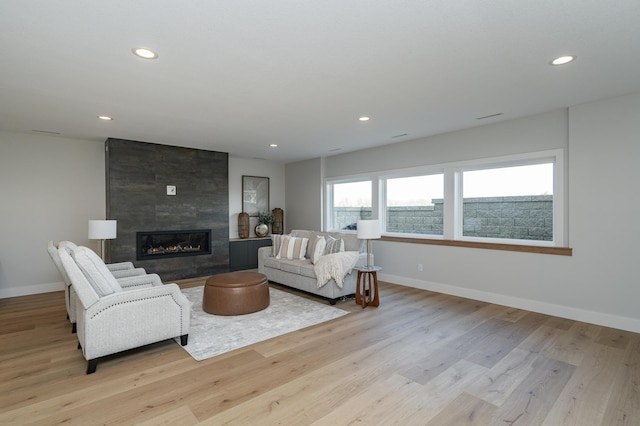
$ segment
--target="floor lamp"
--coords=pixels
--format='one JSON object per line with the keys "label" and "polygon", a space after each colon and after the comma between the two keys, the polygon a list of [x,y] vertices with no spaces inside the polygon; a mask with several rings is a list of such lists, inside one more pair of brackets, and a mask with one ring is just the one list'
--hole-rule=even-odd
{"label": "floor lamp", "polygon": [[105,239],[112,239],[116,238],[117,232],[117,220],[89,220],[88,227],[88,239],[95,240],[101,240],[100,253],[101,258],[106,262],[104,254],[105,250]]}
{"label": "floor lamp", "polygon": [[378,220],[357,220],[357,237],[360,239],[365,239],[367,243],[367,268],[369,269],[373,268],[372,255],[370,245],[370,239],[377,239],[381,238],[381,234]]}

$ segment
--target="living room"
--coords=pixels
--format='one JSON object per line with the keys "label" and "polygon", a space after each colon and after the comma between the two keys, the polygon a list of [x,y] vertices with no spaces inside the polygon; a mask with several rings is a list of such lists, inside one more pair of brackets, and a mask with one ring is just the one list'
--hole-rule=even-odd
{"label": "living room", "polygon": [[[573,65],[589,64],[589,78],[603,72],[597,84],[585,84],[585,67],[575,74],[544,64],[554,75],[528,87],[527,97],[519,91],[517,78],[505,86],[490,80],[486,105],[479,102],[461,85],[441,92],[421,92],[415,104],[426,103],[429,94],[440,95],[430,108],[420,113],[409,112],[400,96],[392,97],[395,88],[405,95],[417,89],[395,86],[377,92],[384,104],[395,104],[402,113],[394,125],[373,110],[370,123],[359,123],[354,111],[320,92],[339,80],[326,68],[316,96],[326,102],[327,120],[350,122],[335,133],[324,132],[317,119],[318,106],[304,113],[297,103],[310,92],[296,79],[283,99],[271,93],[276,109],[294,106],[288,113],[277,112],[253,125],[237,117],[229,125],[223,104],[197,117],[184,119],[180,128],[170,112],[184,104],[178,93],[194,89],[182,75],[180,84],[142,104],[139,124],[129,125],[127,134],[120,125],[132,111],[124,105],[96,102],[93,94],[80,102],[71,92],[67,97],[82,104],[71,118],[50,105],[48,90],[74,79],[59,70],[58,59],[46,56],[47,81],[32,77],[38,66],[18,54],[10,69],[14,78],[20,73],[16,62],[26,64],[21,88],[4,77],[0,89],[8,95],[0,103],[0,177],[6,198],[0,204],[0,232],[6,241],[0,248],[0,301],[26,295],[53,295],[62,291],[63,283],[46,251],[46,241],[69,240],[99,250],[99,242],[87,239],[87,220],[106,218],[105,139],[112,137],[228,153],[228,239],[238,237],[237,216],[242,210],[242,175],[269,177],[271,208],[282,207],[286,232],[295,229],[327,230],[326,188],[327,181],[377,175],[386,172],[551,151],[563,152],[562,244],[557,246],[570,251],[570,255],[473,247],[417,241],[400,242],[384,237],[372,243],[376,264],[381,267],[379,279],[395,287],[417,289],[500,305],[640,334],[637,238],[640,233],[640,202],[632,193],[640,178],[640,143],[640,65],[635,44],[628,41],[629,21],[638,21],[630,11],[624,19],[611,12],[620,22],[620,34],[595,35],[613,46],[612,57],[625,39],[631,53],[619,69],[596,64],[581,53]],[[515,107],[499,116],[480,121],[466,110],[454,124],[445,121],[439,110],[459,111],[483,107],[485,114],[501,111],[504,89]],[[557,92],[583,92],[565,103],[534,102],[532,93],[537,90],[552,98],[543,88]],[[99,111],[90,111],[88,126],[78,111],[105,105],[121,113],[111,123],[94,120]],[[269,91],[247,78],[258,99],[249,111],[256,115],[270,106]],[[291,131],[301,141],[270,148],[267,143]],[[231,100],[212,86],[202,89],[203,98]],[[6,23],[15,41],[22,28],[18,20]],[[152,123],[166,121],[176,130],[152,130]],[[354,74],[344,77],[346,88],[360,87]],[[391,58],[405,57],[414,66],[411,47]],[[374,61],[367,66],[387,71],[395,67]],[[363,104],[372,105],[373,93],[362,90]],[[252,136],[256,144],[251,151],[241,143]],[[616,21],[608,20],[593,27],[610,29]],[[267,65],[259,70],[272,69],[267,55],[258,55]],[[57,127],[82,129],[73,136]],[[234,79],[229,89],[245,94]],[[41,99],[28,89],[30,81],[40,93]],[[353,137],[353,145],[343,149],[340,144]],[[514,75],[526,75],[522,68],[515,67]],[[436,122],[427,129],[419,129],[427,121]],[[40,117],[36,125],[30,121],[31,115]],[[26,20],[30,12],[25,9],[20,17]],[[638,5],[625,2],[632,12]],[[387,123],[381,131],[375,121]],[[171,56],[161,52],[161,61]],[[305,148],[314,155],[302,155]]]}
{"label": "living room", "polygon": [[[320,229],[322,225],[322,183],[325,178],[368,172],[384,158],[389,169],[415,166],[427,156],[435,163],[560,148],[568,152],[569,212],[569,241],[574,255],[562,256],[378,241],[374,245],[375,261],[382,267],[381,278],[387,281],[531,310],[632,331],[640,332],[640,320],[635,303],[639,295],[635,283],[634,242],[630,235],[635,235],[637,202],[626,194],[639,177],[635,165],[637,122],[633,119],[638,111],[639,94],[632,94],[542,114],[385,147],[283,165],[263,160],[229,158],[229,238],[237,237],[237,215],[241,210],[241,176],[248,173],[271,177],[271,206],[284,206],[286,229]],[[13,243],[2,246],[2,296],[6,297],[52,291],[60,288],[59,278],[44,248],[47,240],[73,239],[99,249],[95,242],[86,239],[86,219],[104,217],[104,144],[46,136],[2,132],[3,163],[0,172],[9,192],[7,202],[3,204],[3,234]],[[606,228],[593,228],[593,223],[601,223],[603,210],[594,206],[615,206],[615,220],[607,220]],[[16,186],[14,177],[24,172],[27,163],[30,170]],[[425,263],[425,272],[414,271],[416,263]],[[595,203],[593,191],[600,189]],[[25,206],[18,210],[9,206]],[[393,158],[387,154],[393,148]]]}
{"label": "living room", "polygon": [[[565,238],[563,245],[573,249],[573,256],[568,257],[380,241],[375,246],[378,262],[384,268],[381,277],[392,282],[441,291],[640,332],[640,318],[634,303],[639,295],[633,280],[635,269],[632,255],[635,251],[631,236],[637,235],[637,201],[626,194],[637,179],[635,167],[625,163],[635,159],[637,92],[611,99],[599,99],[596,88],[590,101],[528,116],[501,119],[497,122],[439,134],[346,153],[337,152],[302,161],[277,161],[278,156],[290,155],[291,148],[265,151],[264,160],[231,153],[229,157],[229,238],[237,237],[237,215],[241,210],[241,175],[270,177],[270,206],[284,208],[286,229],[323,229],[325,217],[323,191],[325,179],[397,169],[559,149],[564,151],[566,197],[563,221]],[[15,132],[9,124],[2,132],[2,166],[0,170],[5,189],[2,230],[8,242],[0,248],[0,298],[51,291],[61,287],[61,283],[43,248],[47,240],[71,239],[98,249],[97,242],[87,240],[86,225],[88,219],[105,217],[105,166],[104,139],[71,138],[39,132]],[[110,131],[102,126],[116,123],[99,123],[98,132]],[[423,273],[415,270],[418,263],[426,265]],[[139,135],[142,142],[159,142]],[[475,265],[475,268],[459,268],[458,265]]]}

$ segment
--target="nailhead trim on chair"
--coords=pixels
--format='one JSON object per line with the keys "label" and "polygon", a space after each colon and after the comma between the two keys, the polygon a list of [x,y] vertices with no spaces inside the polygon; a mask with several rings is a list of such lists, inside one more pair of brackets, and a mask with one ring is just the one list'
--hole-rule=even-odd
{"label": "nailhead trim on chair", "polygon": [[[131,303],[138,302],[145,300],[157,299],[158,298],[169,297],[173,300],[176,305],[181,306],[176,300],[172,294],[164,294],[166,295],[161,295],[139,299],[129,301],[125,301],[112,304],[106,307],[95,313],[91,316],[91,320],[103,312],[115,306]],[[182,330],[183,322],[183,318],[182,309],[180,309],[180,327]]]}

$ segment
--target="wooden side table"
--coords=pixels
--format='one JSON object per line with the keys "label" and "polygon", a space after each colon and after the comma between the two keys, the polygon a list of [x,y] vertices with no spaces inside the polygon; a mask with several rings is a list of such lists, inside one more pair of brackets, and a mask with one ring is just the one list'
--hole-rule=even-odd
{"label": "wooden side table", "polygon": [[379,307],[379,296],[377,276],[377,272],[381,270],[381,267],[374,266],[368,267],[365,266],[361,267],[357,266],[353,268],[358,271],[356,293],[356,303],[360,305],[364,308],[370,306]]}

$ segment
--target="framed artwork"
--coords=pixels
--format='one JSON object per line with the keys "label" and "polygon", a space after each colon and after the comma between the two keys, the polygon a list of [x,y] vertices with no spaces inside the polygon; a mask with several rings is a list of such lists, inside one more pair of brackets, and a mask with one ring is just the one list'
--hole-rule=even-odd
{"label": "framed artwork", "polygon": [[247,213],[252,217],[256,217],[261,212],[269,212],[269,177],[264,177],[250,176],[242,175],[242,211]]}

